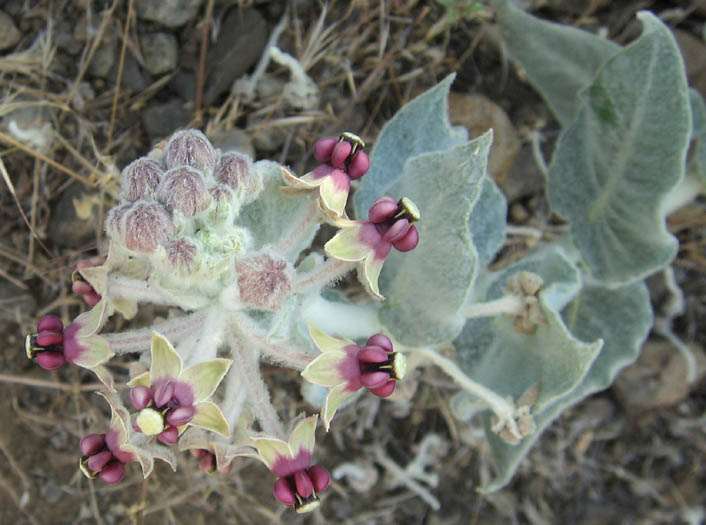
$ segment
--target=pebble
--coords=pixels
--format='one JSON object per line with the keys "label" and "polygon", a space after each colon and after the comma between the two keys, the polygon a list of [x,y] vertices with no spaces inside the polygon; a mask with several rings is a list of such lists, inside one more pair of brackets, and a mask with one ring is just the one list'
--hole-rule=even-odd
{"label": "pebble", "polygon": [[255,158],[255,150],[249,135],[239,128],[233,128],[223,131],[215,131],[210,137],[212,144],[223,152],[232,151],[237,151],[248,155],[252,158]]}
{"label": "pebble", "polygon": [[3,11],[0,11],[0,50],[5,50],[14,46],[21,39],[21,34],[11,17]]}
{"label": "pebble", "polygon": [[[74,202],[87,202],[86,197],[91,197],[91,193],[79,184],[73,184],[62,193],[60,198],[51,207],[51,219],[47,233],[49,237],[56,246],[77,249],[95,239],[96,227],[96,220],[89,220],[78,216]],[[96,213],[97,207],[93,206]]]}
{"label": "pebble", "polygon": [[191,113],[184,107],[182,102],[177,99],[174,99],[168,102],[159,104],[153,103],[143,109],[140,114],[141,121],[144,129],[153,142],[166,137],[176,130],[188,124],[191,118]]}
{"label": "pebble", "polygon": [[176,67],[178,59],[178,43],[176,38],[170,33],[159,32],[145,34],[141,40],[146,70],[153,75],[161,75],[170,71]]}
{"label": "pebble", "polygon": [[531,145],[526,144],[521,147],[514,160],[513,164],[509,170],[501,180],[496,180],[509,202],[513,202],[520,199],[536,194],[543,193],[545,184],[545,180],[542,173],[539,169],[533,155]]}
{"label": "pebble", "polygon": [[212,104],[222,94],[230,90],[234,81],[249,70],[260,58],[266,44],[269,32],[266,21],[257,10],[248,8],[230,10],[220,26],[217,40],[208,52],[207,59],[207,78],[204,95],[204,101],[206,105]]}
{"label": "pebble", "polygon": [[153,21],[161,24],[167,27],[174,28],[182,26],[195,17],[204,0],[135,0],[135,7],[139,17],[145,20]]}

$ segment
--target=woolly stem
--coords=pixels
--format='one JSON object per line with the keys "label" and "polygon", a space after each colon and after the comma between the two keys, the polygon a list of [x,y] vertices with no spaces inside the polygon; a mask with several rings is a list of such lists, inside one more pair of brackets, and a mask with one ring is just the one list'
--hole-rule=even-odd
{"label": "woolly stem", "polygon": [[114,354],[139,353],[150,351],[152,333],[155,331],[163,335],[173,343],[177,343],[195,331],[205,318],[205,312],[196,312],[185,316],[168,320],[153,326],[125,332],[102,334],[101,335],[109,344]]}
{"label": "woolly stem", "polygon": [[171,298],[167,297],[159,291],[154,289],[147,281],[126,278],[119,275],[112,275],[108,277],[107,288],[107,295],[112,299],[129,299],[141,303],[150,303],[159,305],[174,306],[178,306]]}
{"label": "woolly stem", "polygon": [[309,200],[309,204],[305,213],[303,213],[287,232],[283,234],[277,244],[273,247],[275,251],[283,255],[289,255],[302,240],[308,235],[314,234],[319,225],[318,219],[319,215],[317,199],[312,196]]}
{"label": "woolly stem", "polygon": [[376,333],[382,332],[383,328],[378,319],[376,305],[362,305],[328,301],[317,294],[304,304],[302,312],[302,319],[313,324],[325,332],[339,334],[353,339],[360,338],[366,338]]}
{"label": "woolly stem", "polygon": [[256,324],[246,315],[241,313],[234,315],[233,320],[242,336],[245,343],[256,347],[267,357],[276,364],[297,370],[303,370],[315,358],[304,350],[289,346],[281,346],[268,341],[266,333],[256,326]]}
{"label": "woolly stem", "polygon": [[205,319],[196,344],[196,352],[189,353],[186,357],[185,362],[185,367],[196,363],[210,360],[216,358],[219,346],[222,344],[228,312],[217,305],[206,310]]}
{"label": "woolly stem", "polygon": [[353,269],[357,263],[332,258],[328,258],[322,266],[320,266],[313,271],[301,276],[297,276],[293,284],[293,288],[295,292],[305,294],[316,290],[339,279]]}
{"label": "woolly stem", "polygon": [[452,361],[444,357],[434,350],[425,348],[413,348],[412,351],[425,357],[434,364],[440,368],[458,384],[462,388],[468,392],[484,401],[495,414],[501,422],[505,422],[512,434],[518,437],[522,437],[515,421],[515,409],[514,405],[493,391],[474,381],[470,378]]}
{"label": "woolly stem", "polygon": [[231,330],[234,342],[234,352],[237,364],[241,369],[244,380],[244,388],[247,394],[247,399],[257,420],[265,433],[269,435],[287,441],[283,426],[270,399],[269,392],[262,378],[259,366],[259,355],[257,351],[249,348],[244,344],[239,334]]}
{"label": "woolly stem", "polygon": [[221,406],[224,416],[228,422],[231,429],[234,431],[240,417],[246,397],[246,391],[244,387],[245,380],[240,366],[234,365],[230,367],[225,379],[225,390],[224,399]]}
{"label": "woolly stem", "polygon": [[503,314],[520,315],[523,311],[524,303],[521,297],[514,295],[506,295],[498,299],[486,302],[470,304],[464,308],[464,314],[468,319],[482,317],[490,317]]}

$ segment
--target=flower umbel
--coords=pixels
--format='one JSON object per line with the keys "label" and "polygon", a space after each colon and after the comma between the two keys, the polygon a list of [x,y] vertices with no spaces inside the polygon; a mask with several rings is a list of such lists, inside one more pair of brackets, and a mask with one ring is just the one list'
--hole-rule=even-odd
{"label": "flower umbel", "polygon": [[157,332],[153,332],[151,347],[151,363],[150,370],[136,377],[127,384],[131,387],[130,397],[131,403],[139,413],[135,421],[140,431],[148,435],[156,435],[158,440],[165,444],[172,444],[177,441],[181,429],[187,425],[192,425],[216,432],[228,437],[230,433],[230,428],[219,407],[209,400],[231,365],[232,360],[219,358],[195,364],[185,369],[180,356],[166,338]]}
{"label": "flower umbel", "polygon": [[330,479],[328,471],[319,465],[310,465],[315,442],[315,432],[318,416],[314,415],[301,420],[293,429],[288,442],[270,437],[252,437],[249,444],[257,450],[257,454],[248,453],[238,454],[257,458],[263,462],[278,479],[274,486],[274,494],[277,500],[286,505],[293,506],[298,513],[311,512],[319,506],[320,502],[318,495],[328,486]]}
{"label": "flower umbel", "polygon": [[397,381],[402,379],[406,371],[406,359],[403,354],[393,351],[393,345],[389,338],[383,334],[375,334],[367,340],[366,345],[362,348],[349,339],[342,337],[331,337],[313,325],[309,325],[310,337],[322,353],[302,371],[302,376],[309,382],[330,388],[323,407],[322,418],[327,430],[335,412],[342,402],[349,398],[362,388],[366,388],[375,395],[386,398],[394,392]]}
{"label": "flower umbel", "polygon": [[339,220],[338,224],[343,227],[325,246],[326,255],[344,261],[359,262],[358,275],[364,285],[376,298],[384,299],[379,291],[378,280],[384,262],[393,246],[399,251],[404,252],[410,251],[416,247],[419,241],[419,233],[414,223],[420,219],[420,213],[414,202],[407,198],[403,198],[398,201],[388,195],[377,199],[369,210],[367,221],[357,221]]}
{"label": "flower umbel", "polygon": [[305,190],[319,188],[320,202],[323,209],[336,217],[344,216],[345,207],[350,189],[350,182],[363,176],[369,170],[370,162],[368,155],[363,150],[365,144],[358,136],[345,131],[338,139],[327,137],[318,140],[314,146],[314,155],[320,165],[312,171],[299,178],[295,176],[287,170],[283,170],[285,182],[292,187]]}

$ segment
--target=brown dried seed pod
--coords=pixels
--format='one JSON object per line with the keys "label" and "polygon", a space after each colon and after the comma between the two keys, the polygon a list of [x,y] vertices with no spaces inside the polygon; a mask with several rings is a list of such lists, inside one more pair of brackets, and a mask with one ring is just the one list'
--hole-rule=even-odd
{"label": "brown dried seed pod", "polygon": [[241,199],[248,203],[254,200],[262,189],[263,184],[261,176],[255,168],[249,156],[236,152],[232,151],[223,154],[219,159],[214,171],[214,175],[217,181],[227,185],[236,190]]}
{"label": "brown dried seed pod", "polygon": [[142,157],[134,161],[123,169],[121,176],[122,180],[122,197],[130,202],[142,199],[151,198],[158,186],[164,174],[163,166],[157,160],[146,157]]}
{"label": "brown dried seed pod", "polygon": [[290,293],[292,280],[294,272],[292,265],[287,261],[271,253],[262,252],[237,260],[236,265],[241,301],[259,309],[268,310],[278,310],[282,302]]}
{"label": "brown dried seed pod", "polygon": [[162,245],[166,244],[174,233],[174,226],[168,213],[159,203],[151,201],[137,201],[127,212],[124,220],[125,228],[125,244],[128,249],[140,252],[152,252]]}
{"label": "brown dried seed pod", "polygon": [[216,164],[217,156],[217,152],[203,133],[194,129],[189,129],[174,133],[167,143],[164,149],[164,161],[167,169],[183,166],[187,166],[201,170],[209,174]]}
{"label": "brown dried seed pod", "polygon": [[203,175],[198,170],[185,166],[171,169],[165,174],[157,190],[157,198],[171,213],[178,209],[184,216],[192,216],[208,207],[212,198],[207,190]]}

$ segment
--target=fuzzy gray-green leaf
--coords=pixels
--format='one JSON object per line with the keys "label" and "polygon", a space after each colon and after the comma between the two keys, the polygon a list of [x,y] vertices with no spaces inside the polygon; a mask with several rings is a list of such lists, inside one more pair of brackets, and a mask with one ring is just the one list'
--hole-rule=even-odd
{"label": "fuzzy gray-green leaf", "polygon": [[516,446],[508,445],[492,433],[489,437],[497,475],[482,491],[489,492],[500,489],[508,483],[524,457],[543,431],[565,410],[588,396],[609,386],[614,380],[619,371],[636,359],[642,344],[647,336],[652,325],[652,314],[647,290],[644,283],[640,282],[615,289],[587,285],[562,312],[564,322],[575,336],[583,340],[591,340],[599,336],[605,341],[604,346],[581,382],[571,391],[542,410],[533,414],[537,428],[534,434],[524,439]]}
{"label": "fuzzy gray-green leaf", "polygon": [[408,160],[404,168],[404,176],[393,187],[393,194],[411,198],[421,210],[421,220],[416,224],[420,238],[419,244],[412,252],[400,253],[393,249],[385,262],[380,280],[380,290],[386,297],[380,312],[380,320],[400,342],[416,346],[449,341],[457,336],[465,322],[461,310],[477,269],[478,258],[468,227],[468,219],[481,191],[493,132],[487,132],[479,138],[452,149],[423,154]]}
{"label": "fuzzy gray-green leaf", "polygon": [[487,174],[483,179],[481,194],[474,206],[468,221],[468,227],[471,233],[472,239],[478,253],[479,268],[485,268],[493,259],[495,255],[502,246],[505,240],[507,205],[506,199],[493,180]]}
{"label": "fuzzy gray-green leaf", "polygon": [[354,205],[357,219],[365,219],[369,208],[378,197],[392,193],[391,186],[402,176],[407,160],[423,153],[444,150],[463,144],[467,139],[467,131],[461,127],[452,127],[448,119],[448,105],[447,96],[455,75],[451,74],[432,88],[408,103],[383,127],[371,153],[371,166],[369,172],[362,178],[360,186],[354,195]]}
{"label": "fuzzy gray-green leaf", "polygon": [[599,71],[594,81],[581,96],[582,105],[576,119],[561,135],[550,167],[548,193],[552,208],[570,221],[573,240],[595,277],[612,287],[642,278],[667,264],[676,254],[677,240],[667,232],[662,204],[665,195],[682,179],[691,125],[686,79],[679,51],[669,30],[652,14],[643,11],[638,15],[645,27],[640,38],[609,59]]}
{"label": "fuzzy gray-green leaf", "polygon": [[511,5],[508,0],[495,2],[497,9],[497,21],[499,30],[512,57],[525,71],[530,81],[541,94],[562,125],[566,125],[572,121],[579,105],[578,93],[591,83],[597,70],[609,58],[620,50],[620,46],[591,33],[565,25],[547,22],[527,14]]}
{"label": "fuzzy gray-green leaf", "polygon": [[691,151],[689,158],[688,169],[688,173],[697,177],[701,184],[706,186],[706,105],[701,94],[693,89],[689,89],[689,95],[691,108],[692,118]]}

